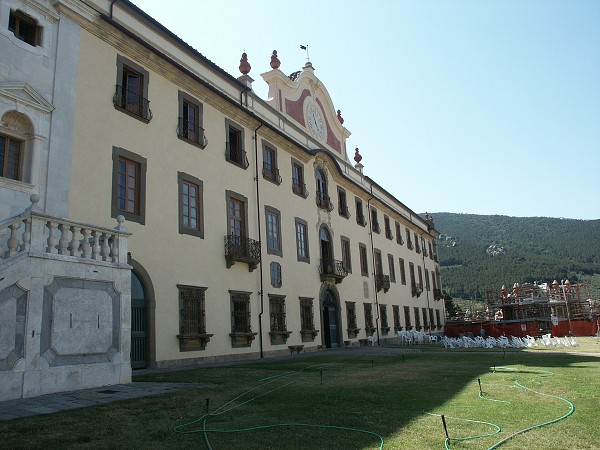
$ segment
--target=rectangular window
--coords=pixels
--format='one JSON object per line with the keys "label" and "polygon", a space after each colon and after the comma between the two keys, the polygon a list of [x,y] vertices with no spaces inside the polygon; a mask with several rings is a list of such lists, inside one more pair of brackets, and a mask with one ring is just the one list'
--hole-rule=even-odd
{"label": "rectangular window", "polygon": [[41,40],[42,28],[38,25],[37,21],[24,13],[20,11],[16,11],[10,10],[8,30],[12,32],[16,38],[30,45],[35,46],[41,45]]}
{"label": "rectangular window", "polygon": [[368,336],[371,336],[375,330],[373,319],[372,303],[364,303],[364,308],[365,326],[365,330]]}
{"label": "rectangular window", "polygon": [[267,253],[282,256],[281,232],[280,215],[279,210],[271,207],[265,206],[267,241]]}
{"label": "rectangular window", "polygon": [[113,100],[114,106],[147,123],[151,120],[152,114],[149,108],[148,94],[149,78],[149,72],[137,64],[119,55],[117,57],[117,89]]}
{"label": "rectangular window", "polygon": [[404,306],[404,310],[405,326],[406,330],[411,330],[412,328],[411,318],[410,311],[410,307],[408,306]]}
{"label": "rectangular window", "polygon": [[0,134],[0,176],[15,180],[20,180],[21,152],[22,142]]}
{"label": "rectangular window", "polygon": [[411,284],[411,288],[412,296],[418,296],[417,293],[417,286],[415,276],[414,264],[411,262],[409,262],[409,272]]}
{"label": "rectangular window", "polygon": [[364,216],[363,205],[362,200],[358,199],[360,198],[355,198],[356,210],[356,220],[358,224],[364,227],[367,223]]}
{"label": "rectangular window", "polygon": [[180,351],[185,351],[200,350],[204,349],[205,340],[198,338],[202,335],[206,334],[205,311],[205,292],[207,288],[203,287],[194,287],[178,285],[179,293],[179,308],[180,314],[179,321],[180,327],[179,331],[180,345]]}
{"label": "rectangular window", "polygon": [[363,244],[359,244],[359,251],[361,270],[361,275],[364,276],[368,276],[368,268],[367,251],[366,246]]}
{"label": "rectangular window", "polygon": [[270,265],[270,272],[271,284],[273,287],[280,288],[282,285],[282,280],[281,265],[277,262],[271,262]]}
{"label": "rectangular window", "polygon": [[283,332],[287,331],[286,326],[285,303],[285,297],[279,296],[273,296],[269,295],[270,315],[270,332]]}
{"label": "rectangular window", "polygon": [[433,259],[433,253],[432,248],[432,244],[429,240],[428,245],[429,251],[429,255],[430,259]]}
{"label": "rectangular window", "polygon": [[350,242],[349,238],[345,237],[346,236],[341,236],[341,248],[342,260],[342,264],[345,270],[349,273],[351,273],[351,261]]}
{"label": "rectangular window", "polygon": [[422,293],[423,287],[423,279],[422,270],[421,266],[417,266],[418,276],[418,278],[419,282],[417,287],[420,288],[420,289]]}
{"label": "rectangular window", "polygon": [[308,231],[307,222],[301,219],[296,217],[295,220],[295,225],[297,256],[297,260],[303,262],[310,262],[309,256],[308,235]]}
{"label": "rectangular window", "polygon": [[420,310],[418,307],[414,307],[413,310],[414,312],[415,328],[416,331],[420,331],[422,327],[421,326],[420,314]]}
{"label": "rectangular window", "polygon": [[425,271],[425,287],[427,291],[430,291],[430,283],[429,272],[426,268]]}
{"label": "rectangular window", "polygon": [[383,274],[382,265],[382,258],[381,251],[377,249],[374,249],[374,255],[375,259],[374,263],[375,265],[375,273],[377,277],[377,275],[381,275]]}
{"label": "rectangular window", "polygon": [[184,173],[178,171],[179,201],[179,234],[187,234],[203,238],[203,184],[201,180]]}
{"label": "rectangular window", "polygon": [[424,329],[425,331],[429,330],[428,312],[427,308],[422,308],[423,323]]}
{"label": "rectangular window", "polygon": [[388,253],[388,257],[389,273],[390,281],[395,283],[396,281],[395,267],[394,263],[394,259],[393,255],[389,254]]}
{"label": "rectangular window", "polygon": [[301,325],[301,330],[314,330],[314,322],[313,299],[311,298],[300,298]]}
{"label": "rectangular window", "polygon": [[390,221],[389,217],[386,215],[384,215],[384,222],[385,234],[386,238],[392,240],[393,238],[393,236]]}
{"label": "rectangular window", "polygon": [[399,261],[400,266],[399,268],[400,272],[401,282],[403,285],[406,285],[406,279],[405,268],[405,264],[404,259],[400,258]]}
{"label": "rectangular window", "polygon": [[423,238],[421,238],[421,240],[423,255],[426,257],[428,257],[427,244],[426,240]]}
{"label": "rectangular window", "polygon": [[250,333],[251,331],[250,299],[250,293],[235,292],[231,292],[232,327],[232,333]]}
{"label": "rectangular window", "polygon": [[129,151],[119,148],[113,146],[113,181],[111,215],[114,219],[119,215],[123,215],[127,220],[143,224],[145,223],[145,194],[146,172],[146,159]]}
{"label": "rectangular window", "polygon": [[440,311],[439,309],[436,309],[435,312],[437,328],[440,329],[441,329]]}
{"label": "rectangular window", "polygon": [[400,312],[399,305],[393,305],[393,313],[394,331],[396,332],[401,331],[402,327],[401,325]]}
{"label": "rectangular window", "polygon": [[302,197],[306,198],[308,194],[307,194],[304,176],[304,170],[303,165],[299,162],[292,158],[292,189],[293,193]]}
{"label": "rectangular window", "polygon": [[413,245],[410,231],[406,226],[405,230],[406,234],[406,239],[407,247],[409,250],[413,250]]}
{"label": "rectangular window", "polygon": [[244,149],[244,128],[227,119],[226,120],[226,130],[227,134],[226,136],[227,140],[226,145],[226,160],[245,169],[249,166],[249,164],[246,153]]}
{"label": "rectangular window", "polygon": [[399,223],[397,222],[395,222],[396,235],[396,239],[397,243],[401,245],[403,244],[403,240],[401,232],[401,227]]}
{"label": "rectangular window", "polygon": [[357,328],[356,306],[355,302],[346,302],[346,314],[348,325],[348,333],[349,337],[355,337]]}
{"label": "rectangular window", "polygon": [[275,148],[263,141],[263,177],[268,180],[278,185],[281,184],[282,179],[281,179],[277,163],[277,152]]}
{"label": "rectangular window", "polygon": [[204,137],[204,130],[202,127],[202,104],[197,100],[182,91],[179,91],[178,99],[179,101],[179,116],[177,133],[179,138],[183,139],[199,146],[202,148],[206,145]]}
{"label": "rectangular window", "polygon": [[346,192],[343,188],[339,187],[338,188],[338,210],[339,214],[343,217],[348,218],[350,217],[349,209],[348,208],[346,196]]}
{"label": "rectangular window", "polygon": [[371,219],[372,231],[379,234],[381,230],[378,220],[377,210],[373,208],[371,210]]}
{"label": "rectangular window", "polygon": [[239,198],[231,197],[228,200],[228,234],[236,238],[241,245],[243,239],[246,237],[246,213],[245,202]]}
{"label": "rectangular window", "polygon": [[419,237],[417,233],[415,231],[414,235],[415,241],[415,249],[416,253],[420,254],[421,252],[421,246]]}
{"label": "rectangular window", "polygon": [[429,313],[429,320],[430,328],[433,330],[435,327],[434,316],[434,312],[433,308],[430,308],[428,309]]}
{"label": "rectangular window", "polygon": [[383,335],[387,335],[389,331],[388,319],[387,316],[387,307],[384,303],[379,305],[380,313],[380,318],[381,330]]}

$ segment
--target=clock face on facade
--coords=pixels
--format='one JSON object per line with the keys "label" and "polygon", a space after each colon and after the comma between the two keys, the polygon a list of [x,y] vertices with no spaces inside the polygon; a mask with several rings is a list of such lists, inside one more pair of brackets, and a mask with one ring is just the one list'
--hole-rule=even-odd
{"label": "clock face on facade", "polygon": [[308,106],[306,110],[306,117],[308,128],[313,136],[320,141],[324,140],[325,136],[325,123],[319,110],[315,105],[311,103]]}

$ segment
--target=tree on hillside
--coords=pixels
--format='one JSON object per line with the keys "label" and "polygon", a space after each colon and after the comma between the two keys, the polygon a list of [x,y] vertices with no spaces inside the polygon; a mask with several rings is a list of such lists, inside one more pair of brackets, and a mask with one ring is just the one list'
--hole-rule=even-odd
{"label": "tree on hillside", "polygon": [[454,303],[453,298],[447,290],[443,290],[442,294],[442,298],[445,304],[446,316],[448,318],[452,318],[463,313],[460,307]]}

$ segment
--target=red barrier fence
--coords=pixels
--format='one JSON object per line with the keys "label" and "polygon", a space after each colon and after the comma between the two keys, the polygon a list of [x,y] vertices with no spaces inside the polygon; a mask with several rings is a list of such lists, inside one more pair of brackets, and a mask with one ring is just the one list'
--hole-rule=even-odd
{"label": "red barrier fence", "polygon": [[[469,323],[451,324],[446,324],[444,328],[445,335],[451,337],[458,337],[462,335],[481,336],[487,337],[490,336],[497,338],[501,336],[507,336],[524,337],[528,335],[535,337],[545,334],[538,321],[533,321],[529,322],[502,323],[490,322]],[[552,336],[592,336],[597,333],[599,325],[596,321],[578,320],[572,320],[569,325],[569,321],[561,321],[556,325],[552,325],[551,330]],[[481,331],[483,328],[483,335]]]}

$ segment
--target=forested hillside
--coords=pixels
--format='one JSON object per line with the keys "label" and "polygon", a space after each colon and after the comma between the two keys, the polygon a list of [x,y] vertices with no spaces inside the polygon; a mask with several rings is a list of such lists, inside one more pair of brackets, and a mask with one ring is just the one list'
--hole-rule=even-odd
{"label": "forested hillside", "polygon": [[485,299],[487,289],[500,289],[501,285],[511,286],[516,282],[551,281],[566,278],[573,282],[594,279],[592,286],[596,297],[600,291],[597,281],[600,280],[600,220],[579,220],[535,217],[525,218],[448,213],[434,213],[435,228],[442,234],[438,242],[438,254],[440,261],[443,288],[448,290],[453,297]]}

